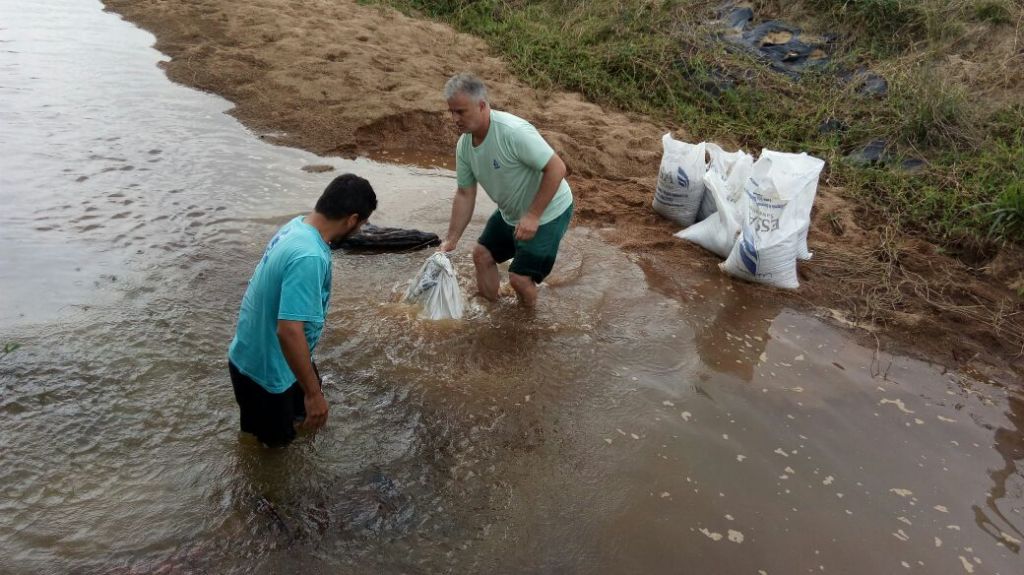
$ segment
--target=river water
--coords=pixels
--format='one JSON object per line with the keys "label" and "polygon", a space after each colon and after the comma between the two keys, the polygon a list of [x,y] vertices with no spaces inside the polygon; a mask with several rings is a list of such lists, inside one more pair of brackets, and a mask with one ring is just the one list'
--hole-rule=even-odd
{"label": "river water", "polygon": [[[696,275],[682,288],[667,289],[658,277],[601,239],[601,230],[572,229],[536,314],[521,313],[509,299],[490,306],[471,300],[468,319],[452,323],[425,323],[395,299],[428,254],[334,254],[335,284],[327,331],[316,354],[332,409],[327,428],[285,450],[267,451],[240,434],[224,356],[248,276],[275,228],[310,207],[333,175],[351,170],[371,180],[381,200],[375,223],[440,231],[446,226],[454,180],[449,172],[316,156],[266,144],[226,114],[229,102],[170,83],[159,69],[153,38],[88,0],[0,1],[0,478],[0,573],[11,573],[657,573],[1020,573],[1024,520],[1024,398],[1019,390],[915,360],[877,353],[812,317],[762,301],[742,285],[716,275]],[[454,259],[468,295],[472,269],[466,242]],[[491,207],[482,200],[467,238],[478,231]],[[310,165],[332,165],[335,172],[309,173]]]}

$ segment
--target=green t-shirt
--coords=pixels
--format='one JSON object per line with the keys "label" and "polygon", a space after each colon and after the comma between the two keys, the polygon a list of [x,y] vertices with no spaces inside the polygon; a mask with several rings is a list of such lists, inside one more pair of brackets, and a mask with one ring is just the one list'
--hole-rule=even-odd
{"label": "green t-shirt", "polygon": [[[544,168],[555,153],[534,127],[527,121],[508,113],[492,110],[490,114],[490,126],[484,141],[478,146],[473,147],[472,134],[463,134],[457,143],[456,154],[457,185],[461,188],[468,188],[477,183],[481,185],[490,198],[496,203],[503,218],[509,225],[516,225],[523,214],[527,212],[538,191]],[[562,214],[573,202],[572,193],[567,182],[563,178],[556,193],[542,215],[540,224],[548,223]]]}

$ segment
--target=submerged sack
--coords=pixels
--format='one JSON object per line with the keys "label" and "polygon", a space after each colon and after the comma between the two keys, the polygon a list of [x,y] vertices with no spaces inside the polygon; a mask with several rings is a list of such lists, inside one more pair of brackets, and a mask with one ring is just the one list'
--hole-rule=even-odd
{"label": "submerged sack", "polygon": [[694,223],[704,192],[703,176],[706,171],[705,154],[705,143],[691,144],[673,139],[670,133],[666,133],[662,139],[664,150],[653,203],[653,209],[663,216],[683,226],[688,226]]}
{"label": "submerged sack", "polygon": [[802,240],[805,246],[806,237],[817,178],[824,164],[822,160],[803,154],[786,154],[764,150],[753,168],[753,172],[746,185],[740,215],[741,238],[735,244],[727,259],[721,266],[724,271],[738,277],[783,288],[796,289],[799,285],[796,272],[796,262]]}
{"label": "submerged sack", "polygon": [[418,274],[406,291],[404,298],[405,303],[422,305],[420,317],[433,320],[448,319],[460,319],[463,312],[463,303],[454,269],[448,256],[440,251],[430,256],[421,268]]}
{"label": "submerged sack", "polygon": [[[742,187],[749,176],[753,161],[753,157],[741,150],[734,152],[727,152],[715,143],[707,143],[705,148],[710,159],[708,173],[717,173],[727,184],[728,190],[736,190],[737,195],[742,192]],[[696,220],[702,221],[714,213],[717,209],[714,199],[705,182],[705,190]]]}

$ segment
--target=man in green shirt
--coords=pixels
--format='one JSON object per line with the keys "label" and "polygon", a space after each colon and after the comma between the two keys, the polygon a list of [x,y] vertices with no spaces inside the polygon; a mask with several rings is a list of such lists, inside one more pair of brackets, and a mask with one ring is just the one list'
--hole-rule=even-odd
{"label": "man in green shirt", "polygon": [[537,297],[537,287],[552,270],[561,240],[569,225],[573,210],[573,195],[565,179],[565,164],[530,123],[511,114],[491,109],[487,101],[487,90],[482,81],[467,72],[452,77],[446,84],[444,92],[452,118],[462,134],[456,146],[457,186],[448,233],[440,249],[447,251],[454,250],[473,214],[478,183],[499,207],[490,218],[473,251],[478,290],[487,300],[496,301],[499,291],[498,263],[512,259],[508,281],[525,307],[534,307]]}

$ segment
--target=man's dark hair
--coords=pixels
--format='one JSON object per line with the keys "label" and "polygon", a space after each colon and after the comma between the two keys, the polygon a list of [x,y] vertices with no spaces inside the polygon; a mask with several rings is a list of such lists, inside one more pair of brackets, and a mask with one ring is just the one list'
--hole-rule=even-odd
{"label": "man's dark hair", "polygon": [[352,214],[358,214],[360,220],[366,220],[377,207],[377,200],[374,190],[367,180],[353,174],[344,174],[337,177],[328,185],[316,204],[315,211],[323,215],[330,220],[340,220]]}

